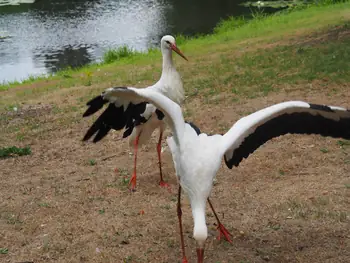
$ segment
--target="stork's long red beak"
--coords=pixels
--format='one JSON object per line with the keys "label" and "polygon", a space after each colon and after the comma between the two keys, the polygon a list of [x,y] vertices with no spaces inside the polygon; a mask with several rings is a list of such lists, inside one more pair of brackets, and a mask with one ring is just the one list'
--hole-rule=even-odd
{"label": "stork's long red beak", "polygon": [[204,261],[204,248],[197,248],[197,255],[198,263],[203,263]]}
{"label": "stork's long red beak", "polygon": [[183,58],[187,61],[188,61],[188,60],[184,54],[179,50],[175,44],[172,44],[171,47],[173,51],[174,51]]}

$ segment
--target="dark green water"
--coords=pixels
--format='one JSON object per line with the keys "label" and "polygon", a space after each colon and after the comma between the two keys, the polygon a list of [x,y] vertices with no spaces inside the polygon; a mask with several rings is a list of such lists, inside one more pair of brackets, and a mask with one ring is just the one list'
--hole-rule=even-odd
{"label": "dark green water", "polygon": [[[37,0],[30,4],[10,5],[1,6],[6,1],[0,0],[0,82],[20,80],[29,76],[54,72],[68,66],[77,67],[100,59],[103,53],[109,48],[117,47],[125,44],[138,50],[142,50],[152,46],[158,45],[161,36],[165,34],[176,34],[181,33],[187,35],[210,33],[217,22],[231,15],[249,14],[250,10],[239,5],[242,0],[113,0]],[[9,0],[12,2],[21,0]]]}

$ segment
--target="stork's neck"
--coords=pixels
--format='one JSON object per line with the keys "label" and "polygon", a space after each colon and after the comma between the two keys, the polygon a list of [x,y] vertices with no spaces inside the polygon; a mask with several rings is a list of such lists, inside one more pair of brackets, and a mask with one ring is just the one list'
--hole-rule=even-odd
{"label": "stork's neck", "polygon": [[191,202],[192,212],[194,220],[194,227],[193,236],[198,243],[199,245],[203,246],[207,238],[208,232],[207,234],[207,229],[205,217],[205,206],[206,200],[198,200],[197,198],[197,202]]}
{"label": "stork's neck", "polygon": [[171,50],[167,48],[163,48],[162,51],[163,63],[162,68],[163,72],[166,72],[170,70],[174,69],[173,59],[172,58],[172,50]]}
{"label": "stork's neck", "polygon": [[179,104],[183,103],[184,97],[184,92],[181,77],[177,71],[173,62],[172,55],[172,50],[163,46],[161,50],[162,52],[162,57],[163,61],[161,77],[160,78],[157,85],[159,90],[166,96],[175,102]]}

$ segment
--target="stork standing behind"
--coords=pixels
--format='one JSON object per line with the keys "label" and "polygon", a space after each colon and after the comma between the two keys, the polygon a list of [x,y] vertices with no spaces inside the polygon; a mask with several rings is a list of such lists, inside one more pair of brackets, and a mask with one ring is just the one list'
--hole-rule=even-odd
{"label": "stork standing behind", "polygon": [[185,253],[182,229],[180,196],[182,187],[189,196],[194,223],[193,236],[197,243],[197,253],[198,263],[204,263],[204,247],[208,234],[205,215],[206,199],[212,208],[209,197],[213,184],[213,180],[220,166],[223,155],[225,162],[230,169],[234,166],[238,166],[242,159],[247,157],[267,141],[271,139],[288,133],[297,134],[318,134],[324,136],[338,137],[350,140],[350,111],[345,108],[312,104],[300,101],[290,101],[277,104],[258,111],[238,120],[226,134],[210,136],[199,132],[199,129],[192,124],[187,124],[184,120],[180,106],[158,92],[148,89],[122,88],[109,88],[101,95],[106,99],[113,100],[117,98],[128,99],[134,103],[138,101],[149,101],[165,114],[165,119],[173,133],[172,137],[167,138],[167,142],[171,151],[178,179],[180,184],[178,195],[178,214],[181,236],[181,241],[183,256],[183,263],[187,262]]}
{"label": "stork standing behind", "polygon": [[[83,141],[87,141],[95,134],[93,142],[96,143],[105,137],[111,129],[118,130],[125,128],[123,138],[129,137],[129,143],[130,147],[134,147],[134,167],[133,174],[130,180],[131,190],[135,190],[136,184],[136,170],[137,154],[138,148],[147,142],[150,138],[155,129],[159,128],[159,137],[157,147],[158,158],[159,162],[160,182],[160,186],[168,187],[168,184],[163,180],[161,158],[161,145],[163,133],[166,127],[163,121],[164,115],[159,111],[157,111],[155,106],[147,102],[143,101],[136,104],[130,103],[121,98],[117,98],[112,101],[105,100],[103,96],[99,95],[91,100],[87,104],[88,108],[82,116],[85,117],[92,115],[102,108],[104,104],[109,103],[108,107],[104,111],[88,130],[84,136]],[[171,100],[178,104],[182,103],[184,99],[184,92],[182,80],[174,65],[172,57],[172,51],[174,51],[186,60],[185,55],[180,51],[176,45],[175,38],[169,35],[161,37],[161,51],[163,60],[162,67],[162,73],[160,79],[153,85],[146,88],[148,90],[152,90],[160,93],[166,96]]]}

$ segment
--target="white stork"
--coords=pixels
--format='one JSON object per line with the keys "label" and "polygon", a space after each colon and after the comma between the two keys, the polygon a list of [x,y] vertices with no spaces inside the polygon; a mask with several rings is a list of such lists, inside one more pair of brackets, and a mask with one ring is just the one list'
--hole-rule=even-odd
{"label": "white stork", "polygon": [[137,103],[139,101],[149,101],[165,114],[165,119],[173,133],[172,137],[167,138],[167,142],[171,151],[179,183],[178,210],[183,257],[183,263],[187,262],[185,255],[182,229],[180,196],[182,187],[189,197],[194,221],[193,236],[197,243],[197,255],[199,263],[203,263],[204,257],[204,245],[208,234],[205,215],[206,200],[212,203],[208,200],[213,184],[213,180],[220,166],[223,155],[225,162],[230,169],[234,166],[238,166],[242,159],[247,157],[267,141],[271,139],[288,133],[295,134],[318,134],[323,136],[338,137],[350,140],[350,111],[345,108],[306,103],[301,101],[292,101],[280,103],[261,110],[242,118],[236,122],[228,132],[223,135],[208,135],[200,132],[198,128],[191,124],[185,122],[179,105],[157,92],[147,89],[123,88],[109,88],[102,94],[103,98],[112,101],[121,98]]}
{"label": "white stork", "polygon": [[[103,96],[99,95],[91,100],[87,103],[88,108],[83,115],[83,117],[90,116],[102,108],[104,104],[109,103],[108,107],[104,111],[88,130],[84,136],[83,141],[89,140],[94,134],[95,136],[93,140],[94,144],[104,138],[111,129],[118,130],[125,128],[123,138],[130,136],[129,143],[130,147],[134,146],[134,169],[133,174],[130,180],[131,190],[135,190],[136,184],[136,170],[137,152],[138,148],[149,140],[154,130],[159,128],[160,132],[157,148],[160,176],[160,186],[168,187],[168,185],[163,179],[161,161],[161,144],[163,132],[165,129],[165,125],[162,119],[164,116],[160,111],[156,111],[155,106],[144,101],[137,104],[130,103],[122,99],[117,98],[112,101],[105,100]],[[160,79],[153,85],[146,88],[163,94],[176,103],[181,104],[184,99],[184,92],[182,80],[174,65],[172,57],[172,51],[174,51],[186,60],[185,55],[180,51],[176,45],[175,38],[169,35],[161,37],[161,50],[163,59],[162,72]]]}

